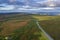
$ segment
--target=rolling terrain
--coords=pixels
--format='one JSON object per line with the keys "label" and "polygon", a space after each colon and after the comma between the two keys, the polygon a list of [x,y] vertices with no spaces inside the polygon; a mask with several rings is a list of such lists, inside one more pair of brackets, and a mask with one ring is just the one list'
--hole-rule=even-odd
{"label": "rolling terrain", "polygon": [[49,39],[45,36],[47,35],[43,35],[42,31],[39,29],[35,21],[34,22],[34,18],[30,15],[26,14],[17,14],[19,13],[15,14],[14,13],[10,14],[0,14],[0,40],[47,40]]}
{"label": "rolling terrain", "polygon": [[33,17],[37,20],[38,20],[39,23],[42,28],[53,38],[55,39],[53,40],[60,40],[60,35],[59,37],[60,33],[60,16],[46,16],[34,15]]}

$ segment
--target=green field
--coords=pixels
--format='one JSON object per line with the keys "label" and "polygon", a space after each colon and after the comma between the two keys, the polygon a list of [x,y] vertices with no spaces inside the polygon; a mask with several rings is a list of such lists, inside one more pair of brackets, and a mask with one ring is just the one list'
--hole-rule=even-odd
{"label": "green field", "polygon": [[38,27],[35,21],[34,22],[34,18],[30,15],[16,14],[7,14],[9,15],[6,14],[4,15],[0,15],[0,40],[47,40],[49,39],[45,36],[47,35],[44,35],[40,29]]}
{"label": "green field", "polygon": [[39,23],[44,30],[53,38],[55,39],[53,40],[60,40],[60,16],[43,16],[35,15],[33,16],[37,21],[38,19]]}

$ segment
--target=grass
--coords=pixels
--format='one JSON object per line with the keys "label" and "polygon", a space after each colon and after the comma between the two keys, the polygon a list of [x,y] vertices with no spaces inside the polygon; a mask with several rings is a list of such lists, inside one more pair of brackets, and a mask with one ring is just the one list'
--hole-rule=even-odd
{"label": "grass", "polygon": [[[17,30],[14,33],[17,33],[17,35],[18,35],[18,33],[22,33],[19,35],[19,39],[18,39],[18,36],[17,36],[17,38],[16,37],[13,37],[16,38],[16,40],[18,39],[19,40],[20,39],[20,40],[49,40],[46,38],[47,37],[43,35],[39,28],[37,26],[35,22],[35,21],[30,21],[29,24],[22,28],[21,28]],[[24,38],[23,37],[24,37]]]}
{"label": "grass", "polygon": [[36,23],[31,16],[27,15],[16,15],[18,14],[14,15],[10,14],[11,15],[5,15],[5,16],[4,18],[2,14],[2,19],[0,20],[3,20],[0,26],[1,28],[1,25],[3,29],[1,29],[0,36],[0,40],[6,40],[5,38],[7,37],[8,39],[7,40],[47,40],[49,39],[45,38],[47,36],[42,35],[42,33],[40,29],[38,28]]}
{"label": "grass", "polygon": [[33,18],[35,18],[39,21],[49,20],[54,19],[56,20],[58,17],[60,17],[60,16],[45,16],[34,15]]}
{"label": "grass", "polygon": [[39,23],[44,30],[53,38],[55,39],[53,40],[60,40],[60,16],[38,16],[36,15],[32,17],[36,18],[39,22]]}
{"label": "grass", "polygon": [[[26,26],[15,31],[14,33],[19,33],[20,32],[21,34],[20,35],[21,37],[19,37],[20,40],[32,40],[33,39],[33,40],[37,40],[36,36],[38,37],[37,35],[34,35],[35,32],[38,32],[39,30],[37,29],[37,27],[36,27],[37,25],[35,25],[33,21],[30,21],[28,25],[26,25]],[[18,37],[16,39],[17,40]],[[32,24],[33,23],[33,25]],[[33,26],[35,26],[33,27]],[[23,38],[23,37],[25,37]],[[35,28],[34,28],[35,27]],[[40,34],[39,34],[40,35]],[[34,37],[35,37],[35,38]],[[36,39],[35,38],[36,38]]]}

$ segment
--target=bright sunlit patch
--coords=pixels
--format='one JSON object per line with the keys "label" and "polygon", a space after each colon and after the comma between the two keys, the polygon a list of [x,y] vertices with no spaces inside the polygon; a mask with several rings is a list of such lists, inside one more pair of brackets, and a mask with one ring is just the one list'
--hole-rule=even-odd
{"label": "bright sunlit patch", "polygon": [[53,7],[55,7],[55,4],[53,2],[56,0],[48,0],[48,6]]}
{"label": "bright sunlit patch", "polygon": [[51,4],[48,6],[54,7],[55,5],[56,4]]}
{"label": "bright sunlit patch", "polygon": [[25,6],[22,7],[24,8],[29,8],[31,6],[27,5]]}
{"label": "bright sunlit patch", "polygon": [[56,9],[54,8],[41,8],[44,9],[48,9],[46,10],[51,9]]}

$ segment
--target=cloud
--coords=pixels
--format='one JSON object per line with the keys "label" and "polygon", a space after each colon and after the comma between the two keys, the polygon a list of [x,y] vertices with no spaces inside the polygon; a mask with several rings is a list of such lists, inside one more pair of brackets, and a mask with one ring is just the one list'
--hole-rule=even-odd
{"label": "cloud", "polygon": [[0,7],[0,10],[11,10],[15,9],[15,6],[11,5],[6,5],[8,6],[5,5],[4,7]]}
{"label": "cloud", "polygon": [[42,8],[36,8],[32,7],[30,8],[18,8],[18,10],[25,10],[34,11],[41,10],[39,11],[45,10],[43,11],[48,10],[55,10],[55,8],[48,7]]}
{"label": "cloud", "polygon": [[48,8],[32,8],[28,9],[24,8],[17,8],[19,9],[10,10],[0,11],[0,13],[5,12],[60,12],[58,9]]}
{"label": "cloud", "polygon": [[47,8],[41,8],[44,9],[49,10],[54,9],[56,8],[45,7]]}
{"label": "cloud", "polygon": [[41,10],[38,8],[39,9],[32,8],[28,9],[24,8],[18,8],[18,10]]}
{"label": "cloud", "polygon": [[0,7],[0,10],[15,10],[13,9],[20,10],[32,10],[30,11],[35,10],[52,10],[56,8],[52,8],[48,7],[44,8],[32,7],[28,5],[20,7],[18,5],[18,7],[15,5],[5,5],[4,7]]}
{"label": "cloud", "polygon": [[27,0],[18,0],[16,1],[24,2]]}
{"label": "cloud", "polygon": [[0,6],[6,6],[7,4],[6,3],[2,3],[1,5],[0,3]]}
{"label": "cloud", "polygon": [[30,8],[32,6],[26,5],[21,7],[25,8]]}
{"label": "cloud", "polygon": [[32,0],[35,1],[47,1],[45,0]]}
{"label": "cloud", "polygon": [[17,0],[9,0],[9,2],[15,2]]}

